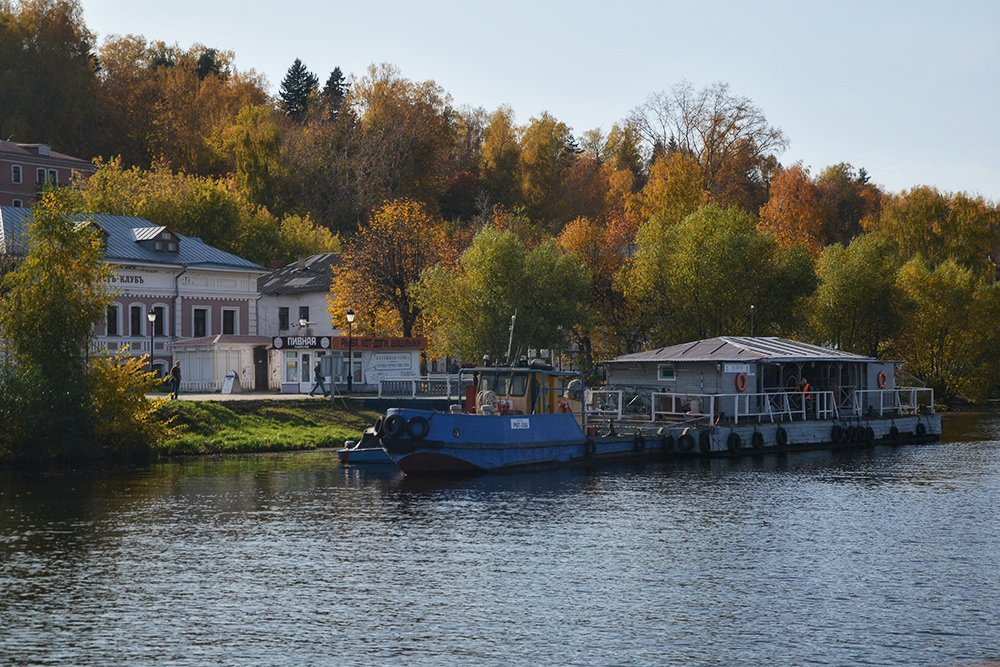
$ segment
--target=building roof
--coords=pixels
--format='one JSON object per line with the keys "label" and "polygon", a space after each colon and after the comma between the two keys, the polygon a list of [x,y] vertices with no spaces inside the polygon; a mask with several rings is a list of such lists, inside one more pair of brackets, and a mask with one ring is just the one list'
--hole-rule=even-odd
{"label": "building roof", "polygon": [[299,259],[295,263],[274,271],[270,274],[258,279],[258,290],[264,295],[274,296],[320,292],[329,292],[332,280],[332,267],[340,264],[340,253],[322,253]]}
{"label": "building roof", "polygon": [[12,160],[36,161],[40,159],[68,163],[64,165],[84,172],[93,173],[95,169],[94,165],[89,161],[53,151],[47,144],[31,144],[0,140],[0,153],[5,159]]}
{"label": "building roof", "polygon": [[167,343],[167,347],[210,346],[223,346],[240,345],[267,346],[271,345],[273,339],[265,336],[235,335],[226,335],[222,334],[202,337],[181,339]]}
{"label": "building roof", "polygon": [[[198,238],[184,236],[171,231],[178,239],[177,252],[158,252],[140,241],[149,240],[168,228],[156,225],[142,218],[99,214],[76,214],[75,218],[81,222],[92,221],[106,234],[105,260],[117,263],[195,266],[202,268],[237,269],[265,273],[264,269],[257,264],[208,245]],[[0,207],[0,252],[23,252],[23,235],[32,209],[11,207]]]}
{"label": "building roof", "polygon": [[873,358],[814,345],[775,337],[717,337],[688,343],[620,356],[604,363],[613,364],[651,362],[743,362],[762,361],[786,363],[812,361],[845,361],[860,362],[877,361]]}

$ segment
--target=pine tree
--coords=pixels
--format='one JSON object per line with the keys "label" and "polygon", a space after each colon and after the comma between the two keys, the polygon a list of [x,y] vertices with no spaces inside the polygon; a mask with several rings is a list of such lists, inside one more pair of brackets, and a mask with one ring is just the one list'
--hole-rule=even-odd
{"label": "pine tree", "polygon": [[300,59],[296,58],[282,82],[279,94],[283,102],[283,106],[286,114],[295,119],[300,119],[307,109],[309,104],[309,99],[316,89],[318,84],[318,77],[307,69]]}

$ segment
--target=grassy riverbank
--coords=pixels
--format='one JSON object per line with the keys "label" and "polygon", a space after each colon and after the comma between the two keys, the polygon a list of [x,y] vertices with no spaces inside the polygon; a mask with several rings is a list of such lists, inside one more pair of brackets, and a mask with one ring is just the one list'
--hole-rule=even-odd
{"label": "grassy riverbank", "polygon": [[158,418],[171,421],[174,432],[157,447],[156,452],[162,456],[193,455],[303,450],[339,446],[347,439],[359,439],[362,430],[373,424],[378,414],[349,401],[347,410],[340,402],[304,400],[300,401],[231,401],[221,402],[167,401],[157,411]]}

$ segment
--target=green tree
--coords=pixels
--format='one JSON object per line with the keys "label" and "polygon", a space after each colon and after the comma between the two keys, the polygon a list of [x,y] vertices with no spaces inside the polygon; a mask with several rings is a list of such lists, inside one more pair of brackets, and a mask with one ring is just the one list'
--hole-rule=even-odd
{"label": "green tree", "polygon": [[432,323],[432,348],[440,354],[455,355],[469,361],[477,361],[486,353],[496,360],[505,357],[510,339],[511,318],[515,317],[511,349],[512,357],[526,353],[528,348],[555,348],[563,341],[564,333],[587,320],[586,303],[589,286],[589,274],[577,255],[564,253],[551,241],[543,243],[528,251],[513,232],[486,228],[476,235],[471,247],[462,254],[458,267],[437,266],[424,273],[416,292],[419,302]]}
{"label": "green tree", "polygon": [[654,345],[666,345],[722,335],[751,334],[750,306],[754,306],[754,335],[771,335],[787,333],[796,329],[804,300],[816,286],[812,263],[804,249],[797,247],[781,254],[775,239],[757,230],[754,217],[736,208],[723,209],[709,205],[663,232],[657,225],[645,224],[640,228],[632,270],[624,276],[626,297],[641,316]]}
{"label": "green tree", "polygon": [[819,284],[809,303],[809,318],[812,335],[818,343],[858,354],[881,358],[900,333],[904,322],[906,297],[897,283],[898,261],[890,243],[867,235],[862,235],[855,238],[846,248],[838,244],[827,246],[818,260],[816,270]]}
{"label": "green tree", "polygon": [[303,117],[310,104],[310,98],[315,95],[318,83],[318,77],[307,69],[300,59],[296,58],[281,83],[279,94],[282,101],[282,107],[287,115],[297,120]]}
{"label": "green tree", "polygon": [[1000,330],[996,317],[1000,310],[1000,284],[978,278],[974,271],[947,259],[932,270],[924,260],[917,258],[907,263],[900,271],[899,284],[910,305],[906,324],[896,351],[906,363],[906,370],[924,381],[935,390],[935,400],[947,401],[956,396],[962,396],[974,401],[984,400],[990,389],[995,387],[1000,365],[996,352],[1000,345]]}

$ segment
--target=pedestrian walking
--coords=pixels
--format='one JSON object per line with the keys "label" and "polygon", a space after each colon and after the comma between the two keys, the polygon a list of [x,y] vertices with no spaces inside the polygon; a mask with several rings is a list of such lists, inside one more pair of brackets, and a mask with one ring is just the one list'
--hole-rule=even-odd
{"label": "pedestrian walking", "polygon": [[328,393],[324,383],[324,378],[322,371],[321,363],[317,361],[314,368],[314,383],[309,394],[311,397],[318,388],[322,393],[325,398],[328,394]]}

